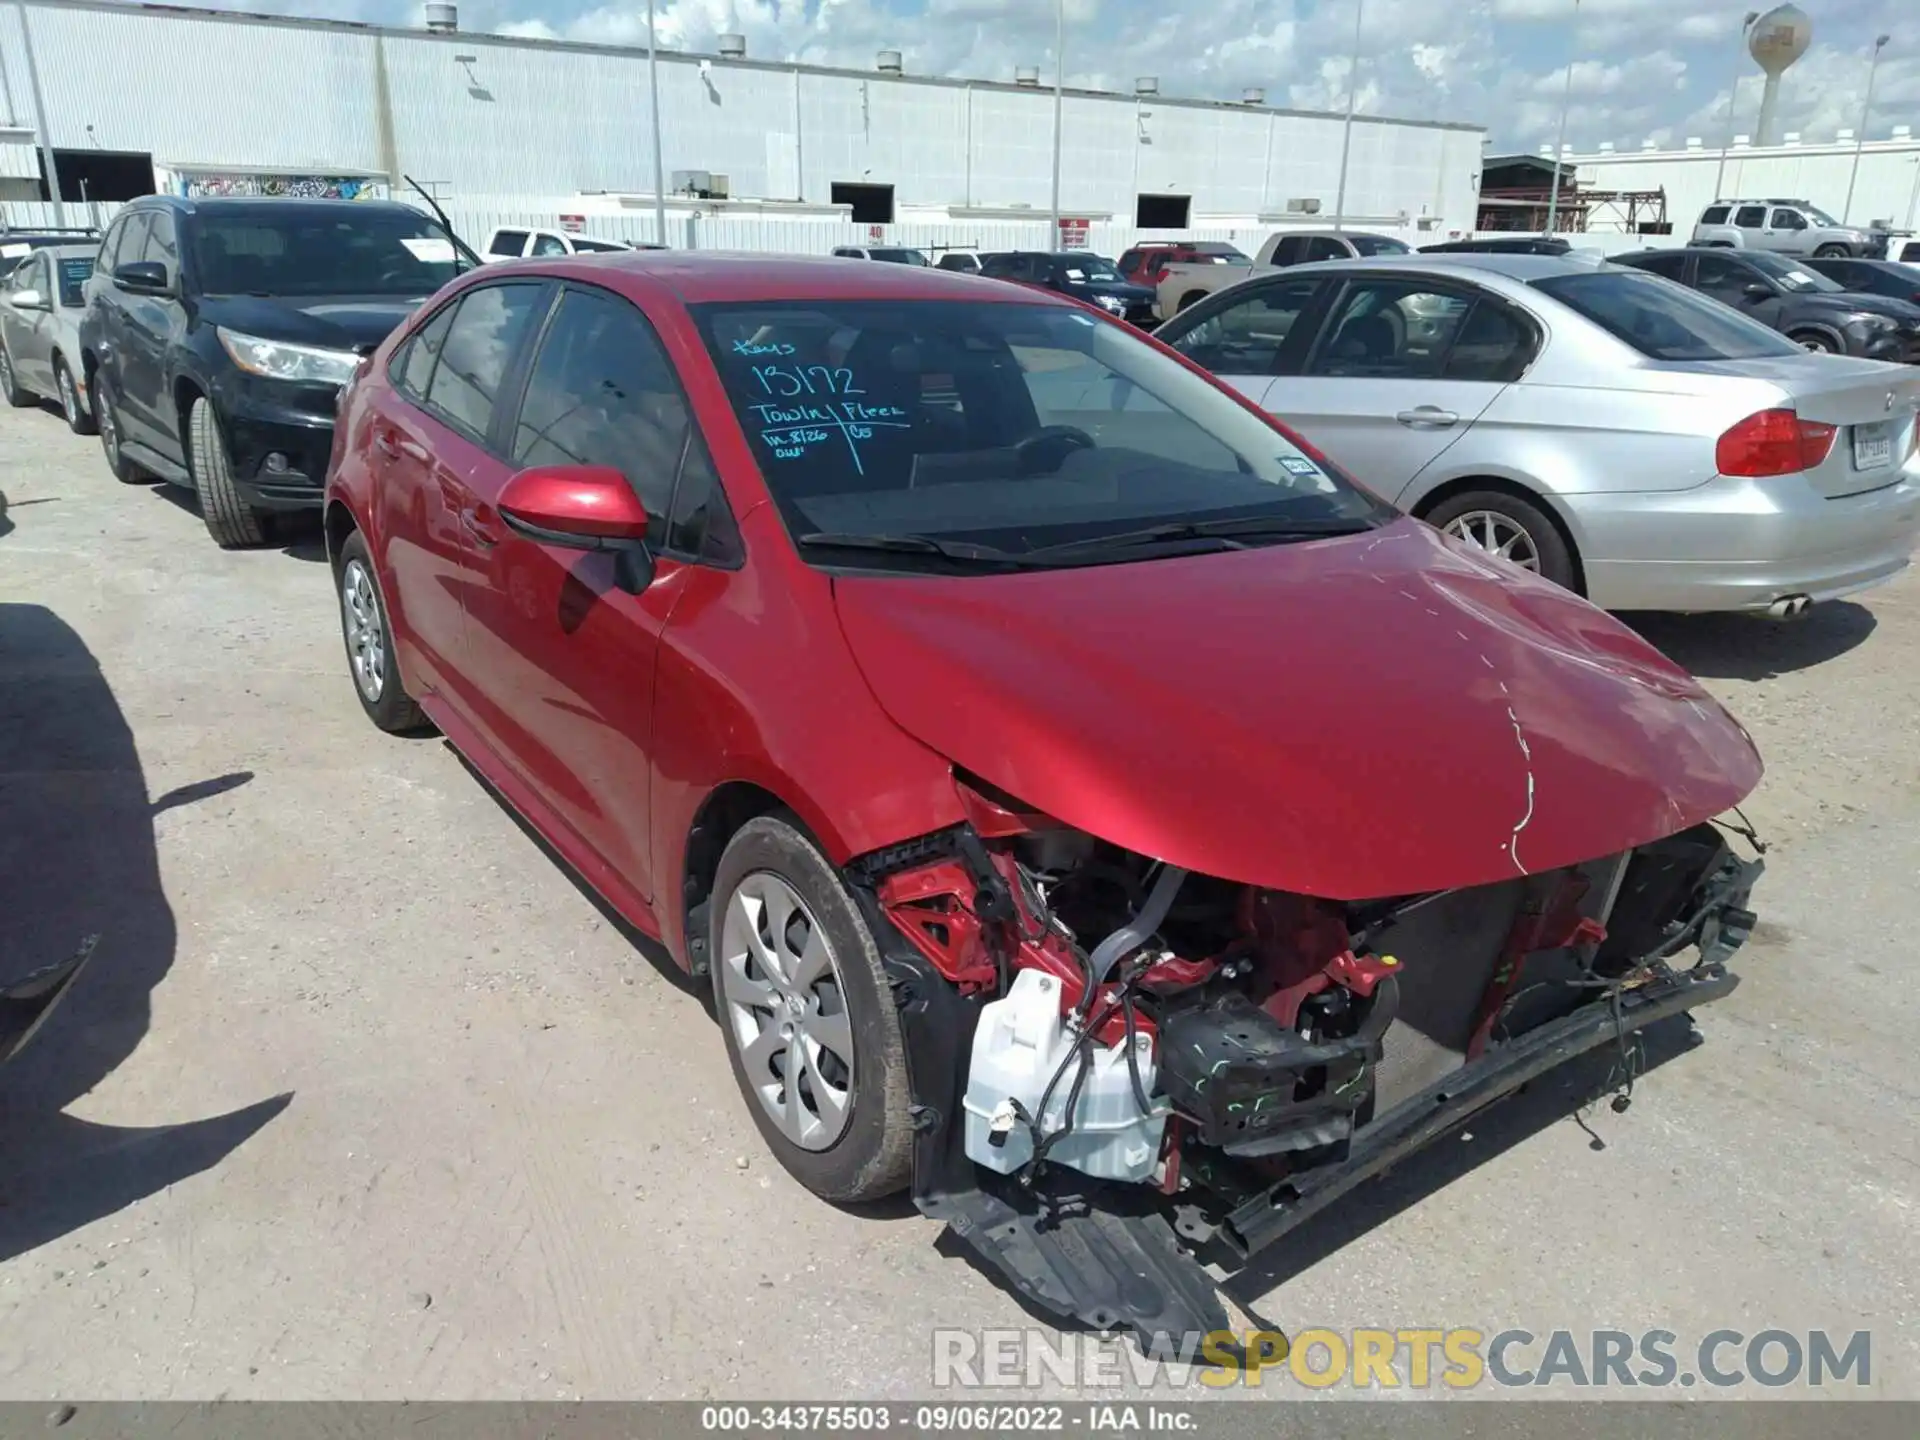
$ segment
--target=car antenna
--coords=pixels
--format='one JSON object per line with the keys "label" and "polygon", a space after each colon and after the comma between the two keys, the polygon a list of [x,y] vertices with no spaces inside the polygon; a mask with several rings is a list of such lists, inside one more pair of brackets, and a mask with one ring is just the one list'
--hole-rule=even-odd
{"label": "car antenna", "polygon": [[444,210],[433,196],[412,177],[403,173],[403,179],[428,205],[449,236],[462,247],[472,252],[472,248],[458,234]]}

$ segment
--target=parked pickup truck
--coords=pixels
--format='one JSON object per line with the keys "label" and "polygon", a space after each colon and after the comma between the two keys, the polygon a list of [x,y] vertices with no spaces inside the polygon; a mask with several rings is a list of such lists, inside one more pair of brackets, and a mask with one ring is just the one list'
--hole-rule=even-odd
{"label": "parked pickup truck", "polygon": [[1887,234],[1846,226],[1806,200],[1772,198],[1719,200],[1704,210],[1692,234],[1692,245],[1763,250],[1806,258],[1881,257],[1886,253]]}
{"label": "parked pickup truck", "polygon": [[1182,263],[1168,265],[1157,286],[1157,311],[1164,320],[1215,292],[1256,275],[1299,264],[1380,255],[1402,255],[1410,253],[1410,247],[1393,237],[1359,232],[1297,231],[1280,232],[1268,238],[1250,264]]}

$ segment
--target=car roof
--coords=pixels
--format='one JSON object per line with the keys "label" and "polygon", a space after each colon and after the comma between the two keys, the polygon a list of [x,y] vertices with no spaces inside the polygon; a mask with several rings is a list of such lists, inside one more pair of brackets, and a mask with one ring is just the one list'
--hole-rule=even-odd
{"label": "car roof", "polygon": [[[516,272],[576,277],[621,289],[620,280],[629,279],[636,291],[662,287],[687,304],[735,301],[870,299],[893,300],[957,300],[975,303],[1071,304],[1044,292],[990,281],[933,266],[842,265],[832,256],[710,251],[625,251],[586,256],[558,256],[507,262]],[[492,266],[473,274],[498,273],[500,267]]]}
{"label": "car roof", "polygon": [[1384,270],[1478,279],[1493,275],[1521,284],[1568,275],[1589,274],[1604,261],[1603,257],[1496,252],[1464,252],[1429,254],[1417,253],[1409,255],[1386,255],[1317,262],[1289,268],[1288,274],[1298,271],[1363,273]]}

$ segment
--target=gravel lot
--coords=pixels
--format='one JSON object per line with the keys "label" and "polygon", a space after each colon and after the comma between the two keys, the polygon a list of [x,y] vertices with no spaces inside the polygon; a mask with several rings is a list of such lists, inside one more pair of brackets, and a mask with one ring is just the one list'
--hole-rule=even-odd
{"label": "gravel lot", "polygon": [[[317,535],[253,554],[218,552],[183,496],[109,478],[95,442],[72,438],[51,412],[0,411],[0,952],[9,975],[101,931],[95,965],[58,1019],[0,1086],[0,1398],[908,1397],[929,1391],[932,1325],[1011,1326],[1028,1317],[905,1205],[854,1215],[812,1200],[763,1154],[702,1004],[665,961],[632,943],[438,740],[394,741],[365,723],[350,691]],[[1716,1328],[1873,1330],[1873,1391],[1920,1398],[1914,987],[1909,985],[1920,835],[1920,575],[1787,626],[1742,619],[1647,618],[1646,633],[1705,679],[1753,731],[1770,769],[1750,815],[1775,844],[1741,990],[1700,1017],[1700,1045],[1658,1042],[1630,1112],[1572,1111],[1591,1070],[1539,1086],[1303,1230],[1235,1292],[1284,1327],[1666,1328],[1693,1340]]]}

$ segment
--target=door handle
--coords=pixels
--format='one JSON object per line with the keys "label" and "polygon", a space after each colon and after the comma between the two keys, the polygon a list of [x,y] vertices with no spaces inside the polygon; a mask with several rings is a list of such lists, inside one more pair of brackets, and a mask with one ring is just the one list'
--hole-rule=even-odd
{"label": "door handle", "polygon": [[505,532],[498,519],[497,515],[489,506],[464,507],[460,513],[461,522],[479,544],[490,547],[497,544],[504,538]]}
{"label": "door handle", "polygon": [[1423,405],[1410,410],[1399,412],[1395,418],[1402,425],[1411,428],[1448,428],[1457,423],[1459,418],[1457,413],[1429,405]]}
{"label": "door handle", "polygon": [[374,447],[391,460],[403,457],[419,462],[424,462],[429,458],[425,448],[406,438],[396,431],[376,429],[373,436]]}

